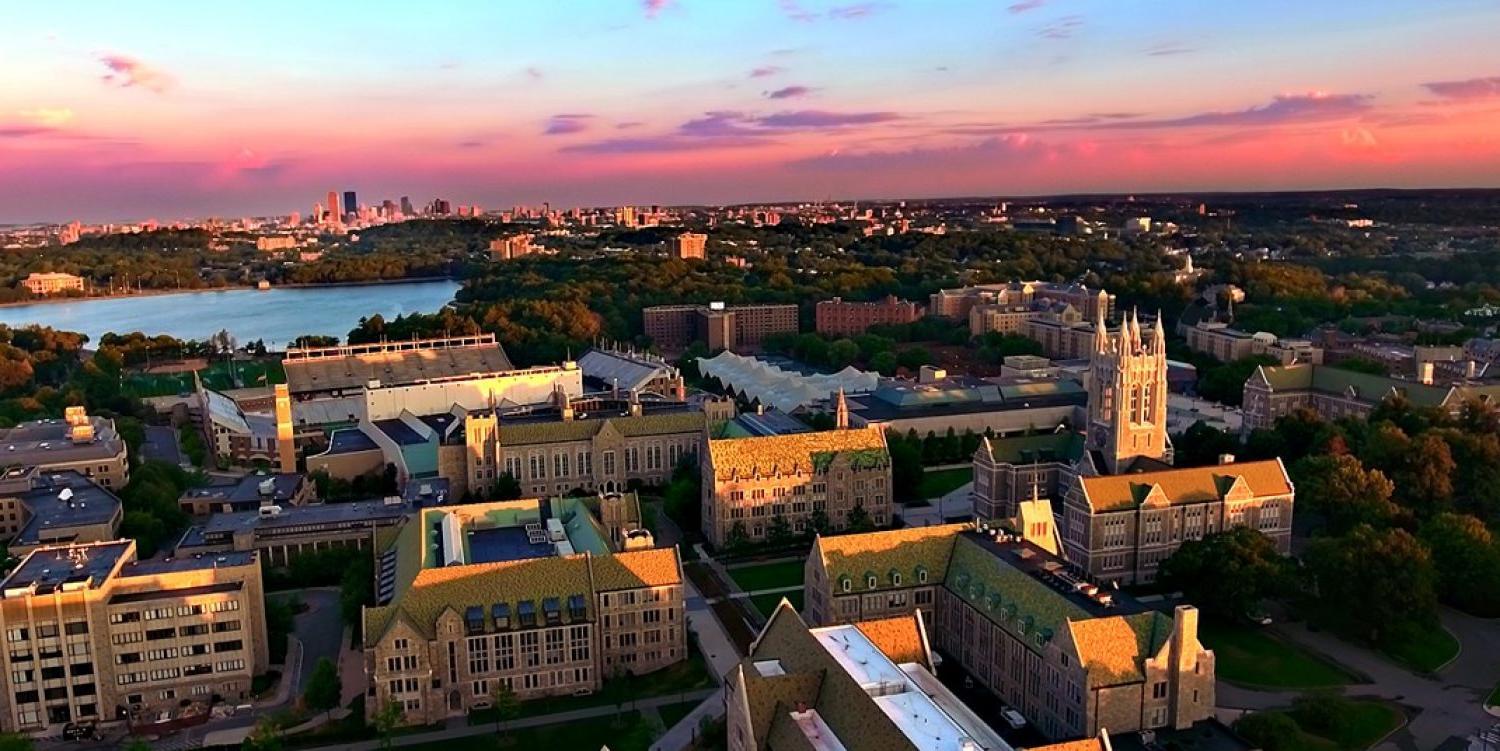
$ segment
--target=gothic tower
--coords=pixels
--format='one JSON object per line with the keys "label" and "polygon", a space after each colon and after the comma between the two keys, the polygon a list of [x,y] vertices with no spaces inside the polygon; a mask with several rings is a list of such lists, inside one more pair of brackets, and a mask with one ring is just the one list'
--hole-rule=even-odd
{"label": "gothic tower", "polygon": [[1165,336],[1159,314],[1150,341],[1146,342],[1136,313],[1123,322],[1118,337],[1108,334],[1101,309],[1096,320],[1095,348],[1091,357],[1088,406],[1087,447],[1102,456],[1104,465],[1099,470],[1112,474],[1128,469],[1133,459],[1141,457],[1170,462],[1166,420],[1167,396]]}
{"label": "gothic tower", "polygon": [[835,429],[840,430],[847,430],[849,427],[849,412],[844,390],[841,386],[837,393],[835,408]]}

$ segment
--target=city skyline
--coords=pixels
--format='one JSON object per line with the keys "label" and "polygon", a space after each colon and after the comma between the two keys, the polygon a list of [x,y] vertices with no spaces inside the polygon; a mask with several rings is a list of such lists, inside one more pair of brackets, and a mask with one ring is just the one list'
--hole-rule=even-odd
{"label": "city skyline", "polygon": [[9,85],[0,94],[0,183],[21,187],[0,204],[0,222],[163,219],[304,212],[327,191],[356,191],[372,204],[406,195],[486,206],[728,203],[835,198],[1124,192],[1492,186],[1500,155],[1500,55],[1486,37],[1500,19],[1495,2],[1260,3],[1208,8],[1178,0],[1129,9],[1083,0],[1020,0],[995,4],[770,0],[729,5],[692,0],[604,0],[556,6],[453,3],[434,13],[415,6],[274,3],[187,12],[160,2],[67,16],[42,8],[16,8],[11,42],[0,54]]}

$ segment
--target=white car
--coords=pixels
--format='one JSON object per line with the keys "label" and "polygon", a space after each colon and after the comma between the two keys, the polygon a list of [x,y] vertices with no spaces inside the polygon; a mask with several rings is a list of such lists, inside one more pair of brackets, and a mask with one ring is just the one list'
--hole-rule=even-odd
{"label": "white car", "polygon": [[1018,730],[1026,726],[1027,722],[1023,715],[1016,710],[1008,707],[1001,710],[1000,715],[1003,721],[1013,729]]}

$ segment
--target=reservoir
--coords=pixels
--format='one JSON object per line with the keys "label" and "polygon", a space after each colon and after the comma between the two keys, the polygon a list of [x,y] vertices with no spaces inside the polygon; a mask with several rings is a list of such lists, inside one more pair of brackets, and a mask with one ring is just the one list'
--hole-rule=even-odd
{"label": "reservoir", "polygon": [[242,345],[261,338],[269,348],[281,349],[298,336],[310,334],[336,336],[342,341],[361,319],[378,313],[388,321],[403,314],[436,312],[451,301],[460,284],[450,279],[398,283],[278,288],[259,290],[242,288],[103,299],[85,299],[0,307],[0,322],[13,327],[35,324],[87,334],[91,343],[97,344],[102,334],[140,331],[150,336],[165,334],[184,340],[204,340],[226,328]]}

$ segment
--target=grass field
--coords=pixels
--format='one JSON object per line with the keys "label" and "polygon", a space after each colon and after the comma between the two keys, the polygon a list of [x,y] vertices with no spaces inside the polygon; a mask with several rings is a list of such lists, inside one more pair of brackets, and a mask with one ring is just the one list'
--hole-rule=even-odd
{"label": "grass field", "polygon": [[751,592],[767,589],[802,585],[804,576],[804,561],[795,560],[727,569],[730,576],[744,591]]}
{"label": "grass field", "polygon": [[[279,361],[241,361],[233,363],[233,368],[221,361],[213,363],[197,372],[205,387],[214,390],[224,390],[243,387],[262,386],[285,382],[285,373]],[[160,374],[130,373],[124,377],[125,390],[137,397],[169,396],[193,391],[193,373]]]}
{"label": "grass field", "polygon": [[1206,620],[1200,623],[1199,635],[1204,644],[1215,652],[1217,676],[1222,679],[1253,686],[1279,688],[1323,688],[1344,685],[1355,682],[1357,677],[1313,653],[1274,637],[1262,630],[1247,626],[1226,625],[1215,621]]}
{"label": "grass field", "polygon": [[1448,662],[1459,652],[1460,644],[1445,628],[1422,629],[1417,638],[1403,639],[1400,645],[1382,650],[1383,654],[1408,667],[1423,672],[1433,672]]}
{"label": "grass field", "polygon": [[784,596],[799,612],[803,609],[804,598],[802,589],[793,592],[757,595],[750,598],[751,602],[762,615],[768,617]]}
{"label": "grass field", "polygon": [[681,703],[659,706],[657,710],[661,717],[666,728],[673,727],[696,708],[700,702],[685,702]]}
{"label": "grass field", "polygon": [[[1363,751],[1399,727],[1404,719],[1399,710],[1384,702],[1372,700],[1340,700],[1333,704],[1312,708],[1262,711],[1256,715],[1282,715],[1290,718],[1300,730],[1295,736],[1280,738],[1278,748],[1282,751]],[[1246,736],[1253,741],[1258,740],[1253,732]],[[1314,717],[1310,712],[1321,712]]]}
{"label": "grass field", "polygon": [[658,732],[657,728],[643,719],[640,712],[628,711],[620,714],[618,720],[614,715],[571,721],[565,723],[507,731],[505,745],[491,733],[445,740],[439,742],[401,746],[405,749],[426,751],[496,751],[505,747],[524,751],[531,749],[595,749],[607,746],[613,751],[646,751]]}
{"label": "grass field", "polygon": [[964,485],[972,480],[972,468],[961,468],[937,470],[928,470],[924,472],[920,487],[920,495],[922,499],[930,499],[940,497]]}

